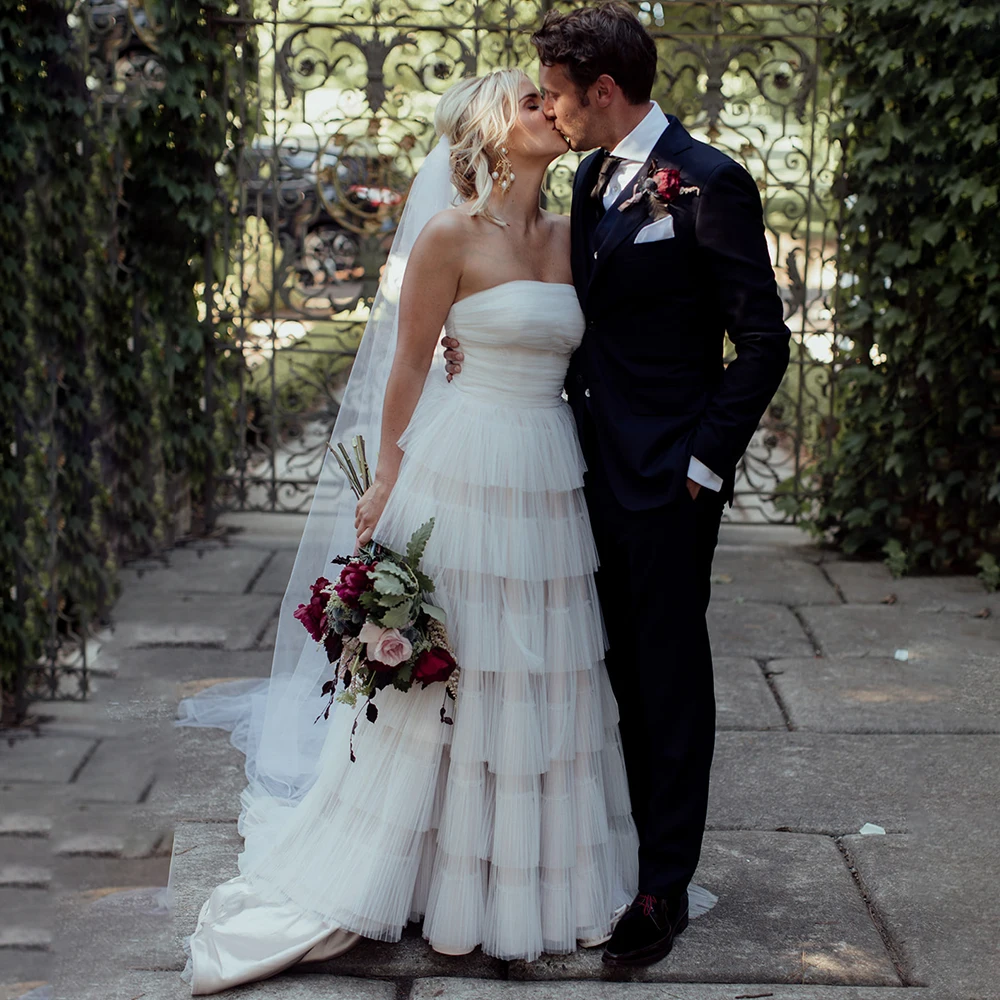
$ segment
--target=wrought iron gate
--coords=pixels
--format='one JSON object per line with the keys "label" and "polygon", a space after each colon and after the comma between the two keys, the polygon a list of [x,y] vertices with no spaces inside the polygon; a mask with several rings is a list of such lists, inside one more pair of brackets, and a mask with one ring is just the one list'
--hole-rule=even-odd
{"label": "wrought iron gate", "polygon": [[[391,0],[237,0],[238,15],[225,19],[240,28],[238,101],[226,112],[244,127],[219,182],[236,209],[221,245],[228,272],[205,296],[222,332],[214,347],[213,366],[236,362],[236,379],[222,403],[234,412],[237,435],[229,467],[216,472],[217,510],[305,511],[409,181],[433,142],[433,109],[439,95],[463,76],[514,65],[536,70],[530,35],[551,3],[546,0]],[[824,66],[824,48],[834,17],[823,0],[759,3],[724,0],[643,0],[635,9],[656,39],[661,63],[653,96],[701,139],[717,144],[746,166],[762,190],[770,246],[793,337],[792,365],[743,462],[732,518],[764,522],[793,519],[813,492],[807,466],[829,445],[836,357],[833,309],[839,206],[833,192],[838,153],[829,133],[835,110],[835,84]],[[569,154],[551,171],[549,202],[567,211],[575,161]]]}

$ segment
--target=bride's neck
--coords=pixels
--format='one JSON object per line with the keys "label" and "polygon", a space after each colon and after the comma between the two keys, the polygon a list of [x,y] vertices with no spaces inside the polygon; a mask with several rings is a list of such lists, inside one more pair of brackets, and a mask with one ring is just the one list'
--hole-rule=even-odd
{"label": "bride's neck", "polygon": [[490,207],[494,214],[512,229],[526,231],[532,229],[541,218],[540,197],[541,186],[545,173],[545,166],[535,168],[519,166],[514,169],[515,180],[506,192],[495,191],[491,198]]}

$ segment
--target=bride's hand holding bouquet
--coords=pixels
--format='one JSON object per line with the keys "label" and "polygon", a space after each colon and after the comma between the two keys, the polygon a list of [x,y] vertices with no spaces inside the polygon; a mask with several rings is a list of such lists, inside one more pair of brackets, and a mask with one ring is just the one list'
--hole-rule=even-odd
{"label": "bride's hand holding bouquet", "polygon": [[[300,605],[294,614],[316,642],[323,647],[335,673],[321,690],[330,699],[322,715],[327,717],[335,700],[353,706],[363,700],[352,730],[351,757],[354,761],[353,736],[362,710],[373,724],[379,715],[373,699],[379,690],[391,686],[406,692],[417,682],[424,687],[438,681],[445,682],[447,695],[455,698],[459,671],[448,638],[443,610],[424,599],[435,590],[433,581],[420,570],[420,562],[434,526],[433,518],[414,531],[404,556],[372,542],[372,535],[393,487],[383,480],[372,480],[365,454],[364,440],[360,436],[353,441],[354,459],[342,444],[333,453],[359,501],[356,510],[357,547],[352,557],[340,556],[332,561],[343,567],[335,583],[322,576],[311,585],[311,601]],[[442,722],[451,723],[443,704],[440,713]]]}

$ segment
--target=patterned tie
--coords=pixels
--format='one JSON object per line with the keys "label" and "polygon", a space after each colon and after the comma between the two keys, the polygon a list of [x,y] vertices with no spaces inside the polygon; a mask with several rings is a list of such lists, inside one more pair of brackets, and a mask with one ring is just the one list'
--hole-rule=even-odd
{"label": "patterned tie", "polygon": [[604,212],[603,199],[612,176],[624,159],[606,153],[601,165],[596,183],[591,193],[598,203],[599,211]]}

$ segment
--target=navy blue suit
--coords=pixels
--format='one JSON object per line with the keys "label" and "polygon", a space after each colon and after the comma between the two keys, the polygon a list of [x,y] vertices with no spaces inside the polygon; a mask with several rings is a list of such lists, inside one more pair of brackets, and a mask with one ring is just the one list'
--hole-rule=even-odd
{"label": "navy blue suit", "polygon": [[[789,338],[765,240],[760,196],[746,170],[710,145],[693,140],[673,116],[651,153],[656,167],[680,170],[682,186],[699,189],[676,197],[670,207],[674,237],[635,244],[637,232],[652,221],[646,200],[619,211],[634,189],[630,182],[608,212],[593,194],[604,152],[586,157],[576,174],[572,210],[572,261],[574,282],[587,320],[586,333],[570,364],[566,386],[588,463],[587,496],[601,563],[598,582],[610,643],[607,666],[618,701],[633,809],[640,835],[640,891],[674,899],[684,891],[697,865],[704,828],[714,738],[715,712],[711,654],[705,617],[710,595],[710,574],[723,503],[732,496],[736,467],[784,373],[789,357]],[[703,488],[693,501],[685,487],[692,454],[724,481],[721,494]],[[727,332],[737,351],[736,361],[723,366],[723,337]],[[650,160],[636,177],[646,178]]]}

